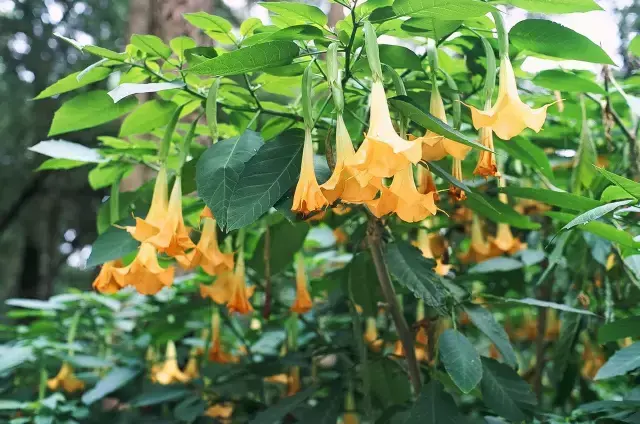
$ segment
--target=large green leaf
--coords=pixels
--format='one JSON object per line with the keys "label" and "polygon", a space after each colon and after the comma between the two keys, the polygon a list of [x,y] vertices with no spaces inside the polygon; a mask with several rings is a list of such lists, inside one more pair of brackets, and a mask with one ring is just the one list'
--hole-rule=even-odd
{"label": "large green leaf", "polygon": [[73,73],[57,81],[38,94],[34,99],[35,100],[47,98],[56,95],[68,92],[105,79],[112,71],[112,69],[104,67],[95,67],[84,74],[80,80],[77,79],[81,72]]}
{"label": "large green leaf", "polygon": [[272,12],[280,15],[286,18],[290,22],[296,24],[304,24],[311,23],[321,27],[326,27],[328,20],[327,15],[319,8],[308,4],[293,2],[260,2],[259,4]]}
{"label": "large green leaf", "polygon": [[137,94],[152,93],[169,90],[178,89],[184,87],[185,83],[181,81],[170,81],[172,82],[148,83],[127,83],[121,84],[108,93],[114,102],[118,102],[124,98]]}
{"label": "large green leaf", "polygon": [[380,44],[379,49],[380,61],[385,64],[397,69],[403,69],[422,70],[422,64],[419,56],[410,49],[404,46],[394,45]]}
{"label": "large green leaf", "polygon": [[93,267],[112,260],[118,259],[136,250],[139,244],[128,232],[122,229],[111,226],[104,233],[100,234],[92,246],[91,253],[87,261],[86,267]]}
{"label": "large green leaf", "polygon": [[597,207],[601,205],[600,201],[565,192],[553,191],[553,190],[533,188],[509,186],[500,190],[511,196],[539,201],[551,205],[575,211],[586,211]]}
{"label": "large green leaf", "polygon": [[165,59],[169,58],[171,55],[171,50],[158,36],[145,34],[146,35],[134,34],[131,38],[131,44],[152,57],[159,57]]}
{"label": "large green leaf", "polygon": [[482,16],[488,13],[497,10],[492,6],[477,0],[395,0],[392,5],[393,11],[396,16],[426,16],[435,18],[441,20],[460,20]]}
{"label": "large green leaf", "polygon": [[369,253],[365,250],[354,257],[352,261],[346,269],[348,276],[346,280],[347,286],[344,293],[348,293],[352,301],[361,307],[363,316],[370,317],[376,317],[379,309],[378,304],[383,300],[379,283],[372,260]]}
{"label": "large green leaf", "polygon": [[436,19],[432,17],[415,17],[407,20],[402,23],[401,28],[405,31],[413,33],[418,33],[422,35],[426,33],[430,38],[434,38],[437,41],[444,39],[456,31],[463,22],[460,20],[447,20],[445,21]]}
{"label": "large green leaf", "polygon": [[602,367],[595,376],[595,380],[602,380],[623,375],[640,367],[640,342],[635,342],[635,343],[616,352]]}
{"label": "large green leaf", "polygon": [[162,403],[166,403],[184,398],[190,391],[183,387],[179,386],[154,386],[151,390],[144,392],[132,399],[130,403],[132,407],[141,407],[159,404]]}
{"label": "large green leaf", "polygon": [[468,315],[473,324],[489,338],[496,346],[502,355],[505,362],[512,367],[517,367],[517,360],[515,352],[509,340],[509,337],[505,330],[495,319],[491,312],[485,308],[479,305],[467,305],[463,308]]}
{"label": "large green leaf", "polygon": [[623,206],[628,205],[631,203],[635,203],[637,199],[628,199],[603,205],[583,213],[578,216],[565,225],[561,230],[567,230],[579,225],[585,225],[600,218],[609,213]]}
{"label": "large green leaf", "polygon": [[82,402],[89,405],[124,386],[139,375],[143,370],[139,368],[133,368],[115,367],[90,390],[83,394],[82,398]]}
{"label": "large green leaf", "polygon": [[490,358],[482,358],[483,373],[480,385],[484,403],[501,416],[512,422],[524,422],[526,418],[523,408],[535,406],[537,404],[537,400],[528,383],[524,380],[513,369]]}
{"label": "large green leaf", "polygon": [[200,75],[223,76],[234,75],[261,70],[269,67],[286,65],[291,63],[299,54],[299,48],[293,41],[271,41],[258,44],[230,52],[214,58],[206,60],[188,69],[188,72],[194,73]]}
{"label": "large green leaf", "polygon": [[137,108],[125,118],[121,126],[119,136],[124,137],[139,134],[144,134],[168,124],[176,110],[177,106],[175,103],[158,99],[154,99],[146,102]]}
{"label": "large green leaf", "polygon": [[116,119],[132,110],[138,103],[136,98],[129,98],[116,104],[113,101],[106,91],[100,90],[84,93],[79,95],[66,102],[55,113],[48,136],[94,127]]}
{"label": "large green leaf", "polygon": [[398,241],[387,246],[386,253],[386,257],[390,273],[393,275],[398,282],[407,288],[418,298],[422,300],[428,305],[443,313],[447,294],[439,276],[433,270],[435,261],[424,258],[419,250],[407,243],[402,241]]}
{"label": "large green leaf", "polygon": [[467,422],[466,419],[459,410],[452,396],[445,391],[441,383],[437,379],[432,379],[429,383],[424,386],[410,411],[408,416],[403,424],[462,424]]}
{"label": "large green leaf", "polygon": [[48,156],[55,159],[62,159],[86,163],[99,163],[104,162],[104,158],[96,150],[77,143],[61,140],[46,140],[48,141],[43,141],[29,148],[29,150],[38,153]]}
{"label": "large green leaf", "polygon": [[446,329],[438,339],[439,352],[439,356],[444,365],[447,372],[453,381],[460,390],[465,393],[469,393],[480,383],[483,373],[483,366],[478,353],[471,342],[461,333],[454,329]]}
{"label": "large green leaf", "polygon": [[577,74],[570,71],[557,69],[552,69],[540,72],[533,78],[532,82],[537,85],[548,89],[574,93],[581,93],[586,92],[590,93],[605,94],[605,90],[600,85],[593,81],[582,77]]}
{"label": "large green leaf", "polygon": [[[301,249],[307,234],[310,229],[309,224],[305,222],[297,223],[292,223],[286,220],[283,220],[269,228],[270,249],[269,260],[270,274],[274,275],[284,270],[288,265],[292,263],[295,253]],[[251,259],[248,264],[257,274],[264,275],[265,267],[265,252],[266,234],[263,234],[257,246]]]}
{"label": "large green leaf", "polygon": [[367,362],[368,372],[371,379],[371,389],[374,396],[385,408],[404,403],[410,399],[410,387],[407,383],[408,378],[405,370],[389,359],[385,359]]}
{"label": "large green leaf", "polygon": [[[555,345],[553,361],[553,375],[552,380],[558,383],[562,381],[570,361],[575,357],[575,347],[580,329],[581,318],[581,314],[565,314],[561,315],[561,327],[558,341]],[[542,309],[539,313],[543,313]]]}
{"label": "large green leaf", "polygon": [[481,262],[477,264],[470,268],[468,272],[472,274],[477,273],[483,273],[506,272],[512,271],[518,269],[524,268],[524,263],[516,259],[508,257],[495,257]]}
{"label": "large green leaf", "polygon": [[640,184],[634,181],[606,170],[604,168],[596,167],[596,170],[615,185],[621,188],[631,195],[637,199],[640,199]]}
{"label": "large green leaf", "polygon": [[603,344],[630,337],[636,338],[640,336],[640,316],[631,316],[607,323],[598,328],[598,343]]}
{"label": "large green leaf", "polygon": [[[629,233],[618,229],[612,225],[597,221],[592,221],[578,227],[576,227],[582,231],[589,232],[612,242],[618,243],[623,246],[627,247],[636,248],[640,247],[640,242],[634,241],[633,236]],[[547,212],[544,214],[563,224],[567,224],[577,217],[569,213],[557,212]]]}
{"label": "large green leaf", "polygon": [[318,390],[317,386],[312,386],[292,396],[287,397],[272,405],[267,409],[258,413],[250,422],[252,424],[272,424],[278,422],[299,405],[306,400]]}
{"label": "large green leaf", "polygon": [[539,307],[546,308],[550,308],[561,311],[586,315],[596,316],[592,311],[574,308],[570,306],[553,302],[540,300],[531,298],[523,298],[519,299],[511,298],[502,298],[502,300],[508,303],[516,303]]}
{"label": "large green leaf", "polygon": [[185,13],[183,16],[188,22],[198,28],[208,31],[220,33],[228,33],[232,31],[233,27],[230,22],[222,17],[210,14],[203,11],[193,13]]}
{"label": "large green leaf", "polygon": [[537,13],[558,14],[566,13],[585,12],[603,9],[593,0],[497,0],[495,4],[506,4],[518,7],[528,11]]}
{"label": "large green leaf", "polygon": [[237,137],[217,142],[206,150],[198,161],[196,171],[196,180],[198,193],[213,213],[220,227],[224,230],[227,225],[230,201],[237,188],[238,182],[247,162],[254,157],[264,143],[260,135],[253,131],[247,130]]}
{"label": "large green leaf", "polygon": [[293,129],[282,133],[275,139],[263,145],[259,150],[247,163],[239,177],[238,182],[231,196],[227,216],[227,231],[244,227],[254,222],[271,208],[293,185],[298,179],[300,171],[304,136],[304,132],[299,129]]}
{"label": "large green leaf", "polygon": [[495,198],[490,198],[477,193],[473,196],[469,196],[463,203],[463,204],[484,217],[496,223],[506,223],[516,228],[525,229],[540,229],[540,224],[533,222],[528,216],[522,215],[516,211],[510,206]]}
{"label": "large green leaf", "polygon": [[512,44],[522,50],[526,50],[543,55],[563,59],[577,60],[581,61],[615,65],[613,61],[602,48],[584,36],[570,29],[552,21],[537,19],[527,19],[516,24],[509,33]]}

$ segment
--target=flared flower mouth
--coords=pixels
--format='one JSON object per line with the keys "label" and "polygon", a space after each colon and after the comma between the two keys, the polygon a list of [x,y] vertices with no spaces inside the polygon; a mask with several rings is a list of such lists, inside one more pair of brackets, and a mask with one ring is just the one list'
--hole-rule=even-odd
{"label": "flared flower mouth", "polygon": [[317,181],[314,167],[312,137],[310,128],[306,128],[302,157],[300,176],[295,191],[293,200],[292,211],[303,215],[307,215],[312,212],[320,210],[329,205],[329,201],[325,197]]}
{"label": "flared flower mouth", "polygon": [[137,256],[131,264],[122,268],[114,268],[113,275],[116,281],[121,287],[130,286],[134,286],[139,293],[144,294],[155,294],[165,287],[171,286],[174,278],[174,267],[164,268],[161,267],[158,261],[156,249],[152,244],[143,242],[140,247]]}
{"label": "flared flower mouth", "polygon": [[238,257],[235,271],[231,277],[231,295],[227,303],[227,308],[230,313],[236,312],[244,315],[253,311],[253,308],[248,299],[253,293],[253,288],[248,289],[246,285],[245,267],[243,255],[243,251],[239,251]]}
{"label": "flared flower mouth", "polygon": [[103,264],[101,269],[98,275],[92,284],[92,287],[99,292],[105,294],[113,294],[120,290],[122,287],[118,282],[115,276],[115,270],[123,266],[122,260],[117,260],[109,261]]}
{"label": "flared flower mouth", "polygon": [[169,385],[177,382],[184,383],[190,380],[189,376],[179,370],[176,347],[173,341],[168,341],[165,356],[165,360],[161,367],[156,372],[153,379],[162,385]]}
{"label": "flared flower mouth", "polygon": [[184,255],[175,257],[178,262],[184,269],[189,270],[199,266],[208,274],[213,276],[222,274],[233,269],[234,262],[232,253],[222,253],[218,243],[216,221],[209,212],[210,217],[205,214],[206,208],[201,215],[202,229],[201,237],[194,249]]}
{"label": "flared flower mouth", "polygon": [[60,389],[68,393],[72,393],[84,389],[85,383],[75,376],[72,366],[65,362],[64,361],[58,373],[54,378],[47,380],[47,387],[51,390],[56,391]]}
{"label": "flared flower mouth", "polygon": [[303,314],[311,310],[313,306],[313,303],[309,292],[307,286],[308,283],[307,278],[304,261],[304,257],[299,253],[296,260],[296,296],[291,307],[292,312]]}
{"label": "flared flower mouth", "polygon": [[478,175],[487,178],[490,176],[499,176],[495,153],[493,153],[494,148],[493,137],[493,133],[491,127],[486,127],[479,130],[481,141],[483,146],[493,151],[492,152],[483,150],[479,152],[478,162],[474,171],[474,175]]}

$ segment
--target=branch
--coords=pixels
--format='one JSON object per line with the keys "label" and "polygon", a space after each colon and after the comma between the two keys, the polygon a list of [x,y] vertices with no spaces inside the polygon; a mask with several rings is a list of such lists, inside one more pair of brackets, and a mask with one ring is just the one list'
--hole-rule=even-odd
{"label": "branch", "polygon": [[19,214],[22,208],[27,202],[30,199],[37,194],[39,189],[46,177],[46,174],[41,173],[34,177],[25,189],[21,193],[17,200],[10,207],[3,217],[0,220],[0,234],[7,230],[7,229],[13,221]]}

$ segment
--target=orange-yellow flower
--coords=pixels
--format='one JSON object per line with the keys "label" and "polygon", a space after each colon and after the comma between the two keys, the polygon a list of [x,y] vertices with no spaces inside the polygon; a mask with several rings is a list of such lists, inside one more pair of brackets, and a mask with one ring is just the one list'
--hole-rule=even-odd
{"label": "orange-yellow flower", "polygon": [[474,214],[471,227],[471,243],[468,252],[458,256],[463,263],[478,263],[493,257],[500,255],[500,252],[493,248],[491,243],[490,243],[485,239],[479,219]]}
{"label": "orange-yellow flower", "polygon": [[[526,243],[522,243],[519,239],[514,237],[508,224],[504,223],[498,223],[496,237],[491,239],[490,242],[500,251],[506,253],[513,254],[527,247]],[[506,204],[508,203],[507,196],[505,193],[500,193],[499,198],[501,202]],[[500,178],[499,183],[499,187],[505,187],[505,182],[504,178]]]}
{"label": "orange-yellow flower", "polygon": [[[486,178],[490,176],[494,176],[499,175],[497,168],[495,153],[482,150],[479,153],[478,161],[473,175],[479,175]],[[480,136],[482,145],[494,151],[493,133],[490,127],[480,128]]]}
{"label": "orange-yellow flower", "polygon": [[437,202],[440,200],[436,185],[431,172],[426,166],[418,166],[418,176],[417,178],[418,182],[417,186],[418,192],[422,194],[426,194],[432,192],[434,193],[434,201]]}
{"label": "orange-yellow flower", "polygon": [[[472,147],[450,140],[445,137],[428,130],[425,135],[419,140],[422,141],[422,159],[429,161],[443,159],[447,154],[452,156],[454,159],[463,160]],[[447,118],[443,100],[440,94],[438,87],[434,83],[430,101],[430,113],[445,123],[447,122]]]}
{"label": "orange-yellow flower", "polygon": [[346,165],[352,168],[361,185],[365,182],[369,182],[374,177],[384,178],[391,177],[400,171],[409,167],[411,163],[416,164],[421,160],[421,142],[405,140],[396,133],[391,118],[383,85],[381,81],[375,81],[372,86],[371,93],[371,107],[369,129],[364,141],[354,156],[347,160]]}
{"label": "orange-yellow flower", "polygon": [[253,294],[253,290],[248,290],[246,286],[245,266],[243,254],[241,250],[238,255],[237,263],[235,272],[230,276],[231,280],[231,296],[227,303],[227,307],[230,313],[237,312],[241,314],[246,314],[252,312],[253,308],[247,299]]}
{"label": "orange-yellow flower", "polygon": [[299,392],[301,388],[300,371],[299,366],[292,366],[290,369],[288,378],[287,383],[287,389],[286,396],[292,396]]}
{"label": "orange-yellow flower", "polygon": [[312,139],[310,128],[306,128],[303,148],[301,168],[299,180],[296,187],[293,200],[292,211],[306,215],[314,211],[320,210],[329,205],[329,201],[325,197],[317,181],[314,167]]}
{"label": "orange-yellow flower", "polygon": [[305,269],[304,258],[303,254],[298,254],[296,261],[296,296],[291,308],[292,312],[303,314],[311,310],[313,306],[313,303],[307,287],[307,278]]}
{"label": "orange-yellow flower", "polygon": [[[462,201],[466,199],[466,193],[460,188],[450,183],[449,189],[449,193],[451,200],[455,202]],[[453,159],[452,172],[452,176],[459,181],[463,181],[462,161],[457,159]]]}
{"label": "orange-yellow flower", "polygon": [[383,185],[381,185],[381,189],[380,196],[370,201],[365,202],[372,214],[378,218],[380,218],[393,212],[396,208],[398,204],[398,196],[391,191],[390,189]]}
{"label": "orange-yellow flower", "polygon": [[140,247],[137,256],[131,264],[122,268],[117,268],[113,270],[116,281],[121,287],[133,285],[139,293],[148,295],[155,294],[165,287],[171,286],[174,276],[175,267],[171,267],[164,269],[159,265],[155,247],[149,243],[143,242]]}
{"label": "orange-yellow flower", "polygon": [[[434,255],[431,249],[431,242],[429,236],[426,229],[420,229],[418,233],[418,238],[415,244],[417,248],[421,250],[423,257],[431,259],[434,259]],[[439,257],[436,261],[436,265],[433,270],[438,274],[443,276],[448,274],[452,267],[451,265],[443,264],[442,260]]]}
{"label": "orange-yellow flower", "polygon": [[168,207],[168,185],[166,168],[162,167],[159,171],[156,179],[150,207],[146,217],[144,219],[136,217],[136,223],[135,227],[126,227],[126,230],[137,240],[142,242],[157,234],[167,217]]}
{"label": "orange-yellow flower", "polygon": [[342,416],[342,424],[360,424],[360,420],[356,409],[355,400],[353,394],[350,389],[347,393],[345,400],[345,411]]}
{"label": "orange-yellow flower", "polygon": [[108,294],[113,294],[120,290],[122,287],[117,281],[115,277],[115,269],[123,267],[122,260],[112,260],[114,261],[109,261],[103,264],[100,272],[92,284],[93,288],[101,293]]}
{"label": "orange-yellow flower", "polygon": [[178,382],[184,383],[190,380],[189,376],[180,371],[178,364],[176,348],[173,341],[168,341],[165,356],[165,360],[163,364],[156,373],[154,377],[157,382],[162,385],[167,385]]}
{"label": "orange-yellow flower", "polygon": [[183,256],[177,256],[176,258],[179,264],[184,268],[188,270],[200,265],[205,272],[210,275],[219,275],[224,272],[229,271],[233,269],[233,253],[222,253],[218,244],[217,235],[216,220],[206,215],[211,215],[208,206],[204,211],[202,220],[203,224],[201,237],[194,249]]}
{"label": "orange-yellow flower", "polygon": [[425,194],[421,194],[416,187],[413,172],[413,167],[410,166],[404,170],[398,172],[395,176],[389,190],[397,196],[397,204],[394,211],[401,220],[408,222],[416,222],[424,220],[427,216],[434,215],[438,212],[435,203],[435,192],[430,192]]}
{"label": "orange-yellow flower", "polygon": [[363,336],[364,340],[371,350],[375,352],[379,352],[382,348],[384,341],[380,339],[378,335],[376,319],[373,317],[366,317],[365,331]]}
{"label": "orange-yellow flower", "polygon": [[220,420],[223,423],[227,423],[232,421],[230,419],[233,414],[234,407],[232,403],[228,402],[220,403],[210,406],[205,412],[205,416]]}
{"label": "orange-yellow flower", "polygon": [[352,158],[356,154],[353,145],[341,113],[337,117],[336,136],[336,162],[334,170],[330,178],[325,183],[320,186],[322,192],[329,203],[333,203],[340,198],[343,202],[360,203],[364,201],[373,199],[379,190],[367,180],[362,181],[355,177],[348,167],[345,166],[345,162]]}
{"label": "orange-yellow flower", "polygon": [[518,135],[526,128],[530,128],[539,133],[546,119],[547,108],[552,104],[548,104],[540,108],[533,109],[522,101],[519,96],[514,71],[508,56],[504,56],[500,62],[500,73],[498,97],[493,107],[486,111],[481,111],[474,107],[470,106],[473,123],[476,129],[490,127],[498,137],[504,140],[508,140]]}
{"label": "orange-yellow flower", "polygon": [[208,356],[209,360],[218,363],[235,363],[239,361],[237,357],[225,351],[222,346],[220,334],[220,318],[217,309],[212,316],[212,334],[211,345],[209,349]]}
{"label": "orange-yellow flower", "polygon": [[198,364],[198,360],[193,351],[184,369],[183,373],[191,380],[198,378],[200,376]]}
{"label": "orange-yellow flower", "polygon": [[584,362],[581,370],[581,374],[585,379],[589,380],[593,380],[601,367],[603,366],[606,360],[603,354],[599,349],[595,350],[592,346],[590,342],[586,342],[584,346],[584,350],[582,356]]}
{"label": "orange-yellow flower", "polygon": [[69,364],[65,362],[55,377],[47,381],[47,385],[50,390],[56,391],[62,389],[68,393],[72,393],[84,389],[85,383],[75,376],[73,369]]}

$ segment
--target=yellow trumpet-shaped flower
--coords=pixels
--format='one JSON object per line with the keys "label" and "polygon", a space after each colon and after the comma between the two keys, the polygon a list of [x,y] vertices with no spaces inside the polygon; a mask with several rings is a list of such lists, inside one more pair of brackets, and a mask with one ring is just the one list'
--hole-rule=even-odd
{"label": "yellow trumpet-shaped flower", "polygon": [[287,383],[287,389],[286,396],[292,396],[299,392],[301,388],[300,370],[299,366],[292,366],[289,372]]}
{"label": "yellow trumpet-shaped flower", "polygon": [[[478,162],[474,171],[474,175],[479,175],[486,178],[490,176],[499,176],[498,172],[495,153],[481,150],[479,154]],[[480,133],[481,143],[486,147],[494,151],[493,134],[492,130],[490,127],[480,128]]]}
{"label": "yellow trumpet-shaped flower", "polygon": [[354,156],[345,162],[347,166],[352,168],[361,185],[365,182],[369,182],[374,177],[384,178],[391,177],[400,171],[421,160],[421,142],[405,140],[396,133],[391,118],[383,85],[381,81],[375,81],[372,86],[371,93],[371,106],[369,130],[364,141]]}
{"label": "yellow trumpet-shaped flower", "polygon": [[198,378],[200,376],[198,364],[198,360],[193,351],[190,357],[185,366],[183,373],[191,380]]}
{"label": "yellow trumpet-shaped flower", "polygon": [[169,385],[177,382],[184,383],[190,380],[189,376],[180,371],[178,364],[176,347],[173,341],[169,341],[167,344],[165,356],[165,360],[154,376],[155,381],[162,385]]}
{"label": "yellow trumpet-shaped flower", "polygon": [[304,262],[304,256],[298,253],[296,261],[296,296],[291,308],[292,312],[303,314],[311,310],[313,306],[313,303],[307,287],[307,279]]}
{"label": "yellow trumpet-shaped flower", "polygon": [[370,201],[365,202],[372,214],[378,218],[382,218],[382,217],[391,213],[396,209],[398,202],[398,196],[391,191],[390,189],[383,185],[381,185],[381,193],[379,197]]}
{"label": "yellow trumpet-shaped flower", "polygon": [[210,275],[218,275],[222,273],[233,269],[233,253],[222,253],[218,244],[217,236],[216,219],[207,216],[212,216],[208,207],[206,207],[202,216],[203,227],[201,236],[196,248],[182,256],[177,256],[176,258],[179,264],[184,268],[188,270],[200,265],[205,272]]}
{"label": "yellow trumpet-shaped flower", "polygon": [[437,202],[441,199],[437,191],[437,187],[434,180],[431,171],[427,167],[423,166],[418,166],[418,178],[417,176],[418,183],[417,188],[419,193],[426,194],[432,192],[434,193],[434,200]]}
{"label": "yellow trumpet-shaped flower", "polygon": [[350,389],[345,398],[345,411],[342,416],[342,424],[360,424],[360,420],[357,413],[355,401],[353,393]]}
{"label": "yellow trumpet-shaped flower", "polygon": [[51,390],[56,391],[61,389],[68,393],[72,393],[84,389],[85,383],[75,376],[73,368],[69,364],[65,362],[55,377],[47,381],[47,387]]}
{"label": "yellow trumpet-shaped flower", "polygon": [[[446,155],[450,155],[454,158],[460,160],[464,159],[472,147],[450,140],[445,137],[428,130],[425,135],[419,140],[422,141],[422,159],[429,161],[443,159]],[[434,85],[430,100],[430,113],[445,123],[447,122],[447,118],[443,100],[438,89],[437,85]]]}
{"label": "yellow trumpet-shaped flower", "polygon": [[471,227],[471,244],[468,252],[459,256],[460,260],[464,263],[478,263],[499,255],[501,253],[494,248],[493,249],[491,244],[484,237],[480,221],[474,214]]}
{"label": "yellow trumpet-shaped flower", "polygon": [[225,351],[222,346],[220,334],[220,317],[217,309],[212,316],[212,334],[211,345],[209,348],[208,357],[210,361],[218,363],[235,363],[239,361],[237,357]]}
{"label": "yellow trumpet-shaped flower", "polygon": [[434,215],[438,212],[435,203],[435,192],[431,192],[424,194],[420,193],[416,187],[413,172],[413,167],[410,166],[404,170],[398,172],[395,176],[389,190],[398,197],[397,204],[394,210],[400,219],[407,222],[416,222],[424,220],[427,216]]}
{"label": "yellow trumpet-shaped flower", "polygon": [[122,287],[117,281],[115,275],[115,269],[123,267],[122,261],[118,260],[112,260],[114,261],[109,261],[103,264],[101,269],[98,275],[92,284],[93,288],[101,293],[108,294],[113,294],[120,290]]}
{"label": "yellow trumpet-shaped flower", "polygon": [[329,205],[329,201],[325,197],[317,181],[314,167],[312,139],[310,128],[306,128],[302,157],[300,176],[295,191],[293,200],[292,211],[306,215],[314,211],[320,210]]}
{"label": "yellow trumpet-shaped flower", "polygon": [[[423,257],[431,259],[434,259],[434,255],[431,248],[431,243],[429,235],[425,229],[420,229],[418,233],[418,238],[414,245],[421,250]],[[448,274],[452,267],[451,265],[444,264],[439,257],[436,261],[436,265],[433,270],[438,274],[443,276]]]}
{"label": "yellow trumpet-shaped flower", "polygon": [[233,414],[234,408],[233,404],[229,402],[225,402],[223,403],[219,403],[211,406],[206,410],[204,415],[218,420],[223,423],[231,423],[230,417],[231,418]]}
{"label": "yellow trumpet-shaped flower", "polygon": [[[496,237],[489,240],[495,248],[504,253],[513,254],[527,247],[527,243],[522,243],[519,239],[514,237],[511,231],[509,224],[503,223],[499,223],[497,227]],[[507,195],[504,193],[500,193],[499,198],[501,202],[507,204],[508,202]],[[499,187],[505,187],[505,182],[504,178],[499,178]]]}
{"label": "yellow trumpet-shaped flower", "polygon": [[134,286],[139,293],[148,295],[155,294],[165,287],[171,286],[174,278],[175,267],[163,268],[159,265],[155,247],[149,243],[143,242],[140,247],[137,256],[131,264],[122,268],[116,268],[113,270],[116,281],[120,286]]}
{"label": "yellow trumpet-shaped flower", "polygon": [[157,234],[167,217],[168,207],[168,185],[166,168],[162,167],[159,171],[156,179],[150,207],[146,217],[144,219],[136,217],[136,225],[133,227],[126,227],[127,231],[137,240],[142,242]]}
{"label": "yellow trumpet-shaped flower", "polygon": [[253,308],[248,299],[253,294],[253,290],[248,290],[246,286],[245,266],[243,254],[241,250],[238,255],[236,269],[233,275],[230,277],[232,286],[231,296],[227,303],[227,307],[230,313],[235,312],[242,314],[246,314],[252,312]]}
{"label": "yellow trumpet-shaped flower", "polygon": [[384,342],[383,340],[379,338],[377,327],[376,319],[373,317],[366,317],[365,331],[363,336],[364,340],[371,350],[375,352],[379,352],[382,349]]}
{"label": "yellow trumpet-shaped flower", "polygon": [[[466,199],[466,193],[460,188],[450,183],[449,189],[449,193],[451,200],[455,202],[462,201]],[[462,161],[457,159],[453,159],[452,172],[452,176],[459,181],[463,181]]]}
{"label": "yellow trumpet-shaped flower", "polygon": [[535,109],[522,102],[519,96],[514,71],[508,56],[504,56],[500,62],[499,85],[498,97],[495,104],[488,110],[482,111],[470,105],[473,123],[476,129],[490,127],[498,137],[504,140],[508,140],[518,135],[526,128],[530,128],[537,132],[540,131],[546,119],[547,109],[551,104]]}
{"label": "yellow trumpet-shaped flower", "polygon": [[349,168],[344,164],[355,155],[355,150],[343,119],[342,115],[338,114],[337,118],[336,133],[336,162],[334,170],[330,178],[323,184],[320,187],[325,197],[329,203],[334,203],[339,197],[343,202],[356,203],[360,203],[374,198],[378,192],[378,188],[366,179],[359,178],[351,172]]}

